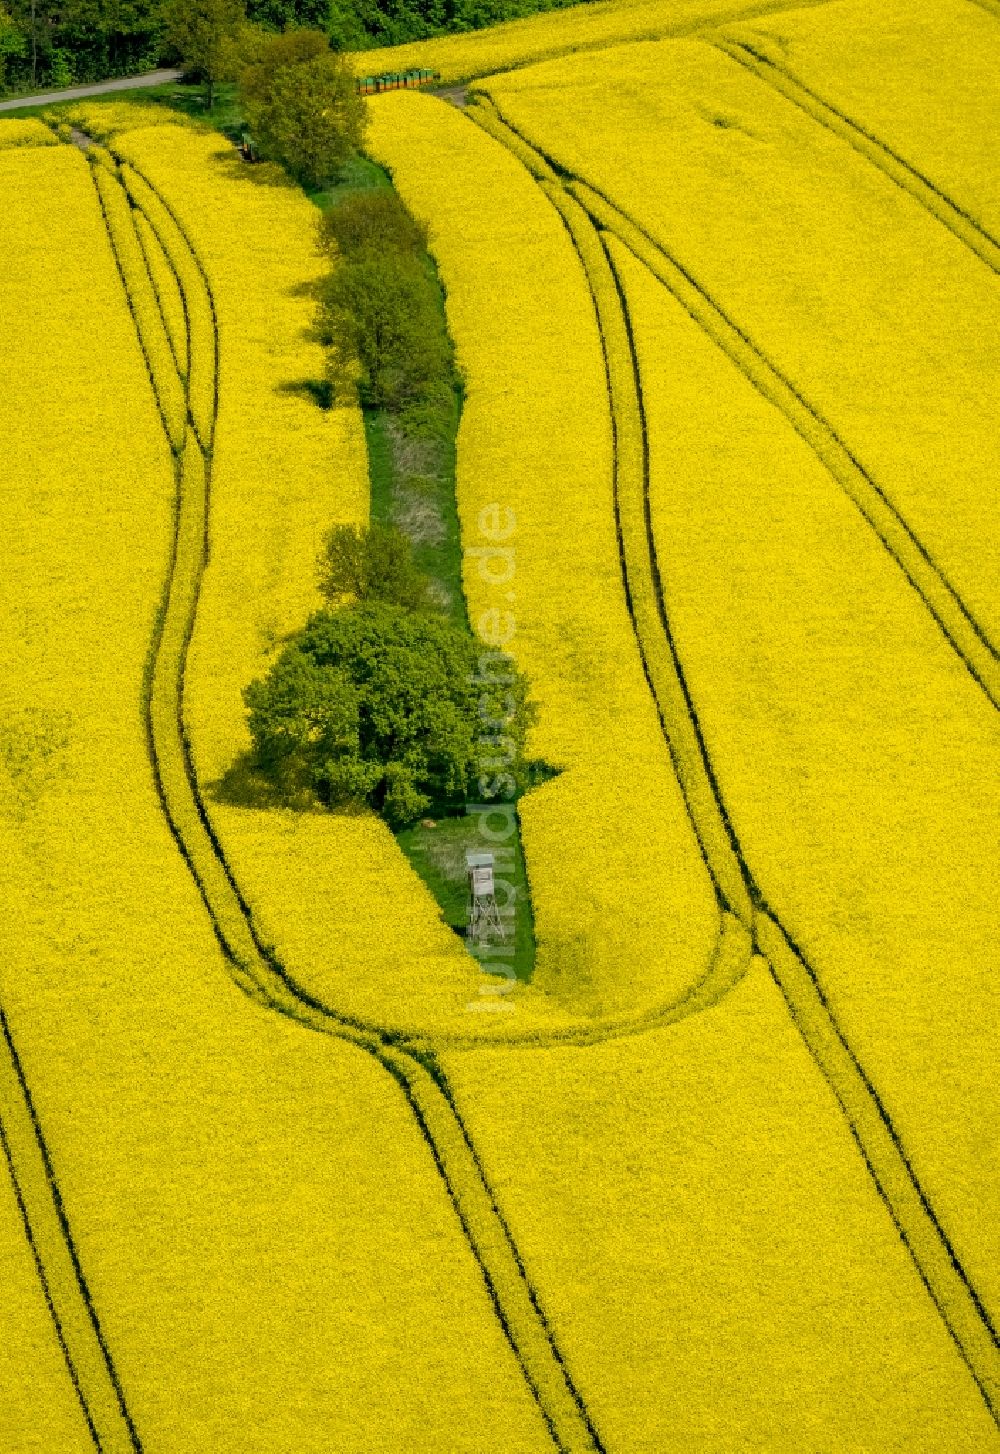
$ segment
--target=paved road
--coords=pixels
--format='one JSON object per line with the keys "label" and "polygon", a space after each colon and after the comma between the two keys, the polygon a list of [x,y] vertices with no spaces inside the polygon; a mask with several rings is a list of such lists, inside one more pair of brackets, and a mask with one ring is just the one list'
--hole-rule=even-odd
{"label": "paved road", "polygon": [[157,85],[180,79],[182,72],[172,69],[162,69],[136,77],[116,79],[81,87],[49,92],[32,96],[24,96],[0,101],[0,111],[72,100],[105,93]]}

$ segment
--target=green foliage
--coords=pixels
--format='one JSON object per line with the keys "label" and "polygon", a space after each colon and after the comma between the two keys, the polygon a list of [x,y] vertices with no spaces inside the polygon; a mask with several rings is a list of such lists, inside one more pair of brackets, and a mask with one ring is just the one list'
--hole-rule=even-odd
{"label": "green foliage", "polygon": [[426,582],[414,564],[410,542],[402,532],[393,526],[374,520],[370,525],[362,527],[348,524],[335,527],[329,535],[322,558],[320,589],[335,604],[347,596],[355,602],[382,601],[412,610],[427,610],[431,606]]}
{"label": "green foliage", "polygon": [[24,56],[27,49],[27,37],[18,26],[10,12],[0,3],[0,88],[4,87],[8,60]]}
{"label": "green foliage", "polygon": [[356,369],[359,392],[364,405],[399,410],[423,396],[438,380],[451,374],[451,348],[438,314],[434,293],[424,266],[418,258],[402,253],[371,254],[340,264],[325,284],[319,319],[321,337],[332,348],[331,377],[335,390],[348,369]]}
{"label": "green foliage", "polygon": [[248,18],[254,23],[272,32],[279,33],[290,28],[306,28],[316,30],[325,30],[328,17],[328,0],[248,0]]}
{"label": "green foliage", "polygon": [[[316,613],[298,639],[284,650],[266,678],[251,684],[244,693],[258,767],[288,793],[309,785],[321,801],[333,807],[366,801],[395,826],[413,820],[433,805],[459,804],[468,796],[515,789],[526,780],[523,742],[532,714],[525,681],[511,660],[499,651],[486,651],[468,633],[440,617],[416,613],[381,601],[368,601],[351,608]],[[504,763],[498,784],[494,763]],[[482,776],[484,759],[489,763],[489,778]]]}
{"label": "green foliage", "polygon": [[[0,84],[22,91],[54,86],[71,75],[76,84],[145,71],[177,57],[167,37],[168,17],[178,0],[3,0],[10,19],[6,25],[0,8]],[[466,31],[554,6],[552,0],[389,0],[247,0],[248,18],[270,33],[307,28],[323,32],[334,50],[360,49],[446,33]],[[200,76],[208,75],[185,58],[185,65]]]}
{"label": "green foliage", "polygon": [[353,0],[357,19],[367,36],[369,45],[392,45],[445,33],[465,32],[546,10],[561,8],[578,0]]}
{"label": "green foliage", "polygon": [[191,74],[206,81],[208,107],[212,106],[214,85],[219,81],[226,78],[232,63],[232,54],[234,42],[245,19],[245,0],[167,0],[163,12],[166,43],[175,50],[184,69]]}
{"label": "green foliage", "polygon": [[353,152],[360,146],[367,116],[352,73],[344,58],[330,50],[328,36],[314,30],[293,30],[274,36],[248,27],[244,34],[237,76],[242,109],[262,155],[282,163],[302,183],[315,189],[334,179]]}
{"label": "green foliage", "polygon": [[366,254],[381,254],[392,252],[420,257],[426,252],[428,239],[426,226],[416,220],[409,212],[399,196],[390,186],[355,191],[324,212],[321,223],[321,241],[333,256],[355,261]]}

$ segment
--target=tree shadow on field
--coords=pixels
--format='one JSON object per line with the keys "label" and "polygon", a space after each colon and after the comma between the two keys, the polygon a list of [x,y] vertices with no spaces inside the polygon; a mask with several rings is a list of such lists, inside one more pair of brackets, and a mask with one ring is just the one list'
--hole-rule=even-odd
{"label": "tree shadow on field", "polygon": [[275,387],[275,393],[300,398],[315,405],[325,412],[329,412],[334,406],[334,391],[332,383],[327,379],[304,378],[282,382]]}
{"label": "tree shadow on field", "polygon": [[264,188],[300,191],[299,185],[278,163],[266,161],[246,162],[234,146],[213,154],[212,159],[223,173],[248,181]]}
{"label": "tree shadow on field", "polygon": [[206,796],[212,801],[230,806],[258,809],[272,809],[290,806],[286,795],[279,790],[276,785],[261,773],[251,752],[244,752],[237,757],[221,778],[205,785]]}
{"label": "tree shadow on field", "polygon": [[310,787],[304,783],[297,786],[291,783],[277,784],[262,773],[251,751],[245,751],[237,757],[221,778],[203,785],[204,795],[209,801],[227,806],[260,811],[292,811],[299,814],[346,817],[371,816],[372,810],[363,802],[338,804],[331,807],[320,802]]}
{"label": "tree shadow on field", "polygon": [[311,280],[307,279],[296,283],[286,290],[286,296],[298,298],[307,298],[318,301],[321,296],[324,279]]}

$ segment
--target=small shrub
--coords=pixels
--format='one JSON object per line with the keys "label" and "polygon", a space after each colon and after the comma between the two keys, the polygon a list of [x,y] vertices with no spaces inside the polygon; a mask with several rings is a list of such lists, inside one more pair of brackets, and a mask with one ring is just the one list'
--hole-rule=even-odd
{"label": "small shrub", "polygon": [[334,604],[349,596],[354,602],[381,601],[411,610],[426,610],[431,606],[426,581],[413,563],[410,540],[396,527],[373,521],[369,526],[343,525],[335,527],[329,536],[321,560],[321,590]]}
{"label": "small shrub", "polygon": [[335,388],[349,369],[355,368],[360,397],[364,405],[398,410],[426,395],[434,383],[449,376],[453,367],[451,345],[441,321],[433,286],[419,258],[403,254],[363,254],[356,260],[341,263],[326,282],[320,308],[320,333],[333,352],[329,362],[331,382]]}
{"label": "small shrub", "polygon": [[367,253],[384,254],[390,252],[421,257],[427,248],[427,229],[411,215],[396,192],[387,186],[355,191],[322,214],[321,237],[326,247],[341,257],[353,260]]}

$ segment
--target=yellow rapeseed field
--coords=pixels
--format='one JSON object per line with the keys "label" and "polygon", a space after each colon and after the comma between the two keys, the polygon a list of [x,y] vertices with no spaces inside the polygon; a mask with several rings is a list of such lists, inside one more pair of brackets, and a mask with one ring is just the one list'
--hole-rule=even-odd
{"label": "yellow rapeseed field", "polygon": [[[547,1449],[549,1437],[500,1327],[429,1150],[395,1081],[363,1053],[263,1012],[232,986],[203,905],[164,820],[155,791],[141,714],[144,668],[170,554],[174,472],[86,163],[76,148],[13,151],[0,159],[2,253],[21,262],[4,273],[4,349],[13,365],[0,404],[5,449],[4,774],[0,887],[18,913],[4,918],[0,993],[51,1157],[80,1260],[135,1425],[148,1448],[249,1451],[439,1447],[465,1451]],[[98,343],[102,368],[89,367]]]}
{"label": "yellow rapeseed field", "polygon": [[14,119],[0,119],[0,151],[23,146],[45,146],[57,144],[57,139],[52,130],[43,122],[35,118],[18,118]]}
{"label": "yellow rapeseed field", "polygon": [[[539,708],[528,749],[558,772],[518,802],[539,955],[532,984],[512,987],[476,966],[379,817],[276,809],[248,771],[244,689],[318,605],[317,556],[332,523],[367,520],[370,486],[358,403],[317,404],[325,360],[313,328],[322,257],[314,206],[273,164],[247,167],[221,135],[154,105],[87,99],[41,121],[0,121],[0,406],[5,516],[0,552],[0,1088],[0,1454],[440,1452],[444,1454],[998,1454],[1000,1414],[997,1015],[1000,673],[998,353],[1000,0],[841,0],[786,9],[763,0],[602,0],[495,27],[350,57],[357,75],[421,65],[474,88],[469,112],[415,91],[371,98],[366,146],[428,233],[465,391],[456,463],[464,584],[473,629],[517,657]],[[66,139],[65,118],[95,141],[86,156]]]}
{"label": "yellow rapeseed field", "polygon": [[724,27],[723,35],[751,45],[898,154],[992,234],[1000,239],[1000,181],[995,163],[1000,142],[1000,119],[995,101],[996,77],[1000,64],[1000,26],[995,15],[965,0],[881,0],[876,8],[862,0],[845,1]]}
{"label": "yellow rapeseed field", "polygon": [[183,448],[186,428],[187,406],[183,384],[178,375],[173,348],[145,261],[145,256],[134,226],[128,199],[122,185],[107,167],[99,164],[94,167],[94,181],[100,198],[116,260],[123,276],[147,366],[172,447],[178,453]]}
{"label": "yellow rapeseed field", "polygon": [[760,961],[722,1004],[674,1026],[598,1047],[456,1052],[444,1058],[461,1113],[485,1160],[526,1266],[606,1448],[657,1454],[758,1449],[783,1454],[823,1448],[842,1454],[933,1454],[996,1450],[997,1432],[868,1175],[834,1100],[798,1035],[776,987]]}
{"label": "yellow rapeseed field", "polygon": [[546,57],[607,48],[623,41],[685,33],[742,14],[756,14],[781,5],[741,0],[595,0],[589,3],[537,14],[481,30],[353,53],[349,57],[356,75],[365,76],[425,67],[436,71],[443,82],[460,82],[522,67]]}
{"label": "yellow rapeseed field", "polygon": [[1000,542],[994,480],[1000,457],[1000,404],[992,339],[1000,325],[1000,296],[978,256],[870,161],[717,49],[701,41],[672,41],[618,47],[613,68],[599,55],[550,61],[487,84],[504,115],[569,170],[598,188],[676,257],[712,299],[801,393],[895,508],[995,647],[1000,641],[1000,604],[995,585]]}
{"label": "yellow rapeseed field", "polygon": [[186,377],[189,365],[188,354],[188,324],[185,312],[185,301],[168,256],[153,227],[144,213],[133,210],[133,220],[166,329],[177,370],[182,377]]}
{"label": "yellow rapeseed field", "polygon": [[369,147],[389,168],[404,200],[430,226],[431,244],[446,291],[448,318],[467,392],[458,442],[458,499],[465,551],[465,584],[472,623],[487,640],[504,640],[529,677],[541,712],[530,751],[565,771],[519,802],[539,948],[535,983],[589,1013],[613,1013],[673,998],[705,972],[718,931],[718,912],[646,684],[626,609],[615,534],[610,421],[599,335],[584,276],[559,218],[519,163],[457,111],[421,94],[400,92],[373,102]]}
{"label": "yellow rapeseed field", "polygon": [[[108,98],[86,98],[60,109],[60,115],[87,135],[105,143],[122,133],[143,127],[163,125],[166,114],[163,105],[132,100],[118,101]],[[172,124],[180,126],[193,125],[181,113],[169,112]]]}
{"label": "yellow rapeseed field", "polygon": [[7,1163],[0,1153],[0,1287],[4,1288],[0,1308],[0,1423],[6,1447],[21,1454],[93,1454],[93,1442],[65,1360],[54,1335],[53,1324],[35,1262],[25,1234],[22,1216]]}
{"label": "yellow rapeseed field", "polygon": [[1000,1309],[998,1223],[985,1214],[996,1178],[981,1149],[1000,1140],[997,1102],[990,1089],[1000,1048],[993,982],[993,947],[1000,937],[1000,911],[995,894],[995,854],[1000,835],[1000,796],[996,791],[997,718],[891,560],[801,440],[642,265],[617,245],[614,249],[638,348],[649,436],[652,518],[672,624],[728,811],[756,880],[815,968],[843,1027],[896,1122],[912,1162],[978,1287]]}

